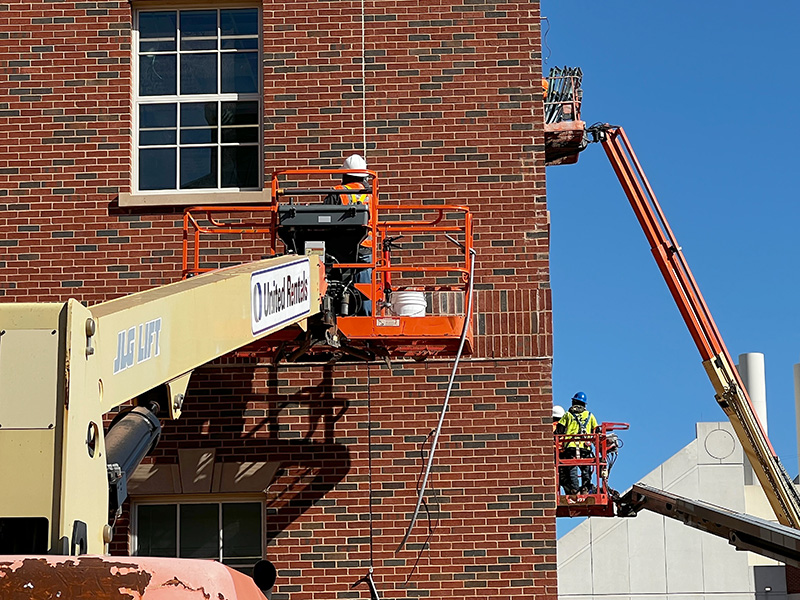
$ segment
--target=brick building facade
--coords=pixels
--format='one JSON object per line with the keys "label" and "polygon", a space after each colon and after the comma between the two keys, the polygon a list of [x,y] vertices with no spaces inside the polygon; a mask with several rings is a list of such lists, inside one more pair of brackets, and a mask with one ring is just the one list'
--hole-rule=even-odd
{"label": "brick building facade", "polygon": [[[112,553],[125,554],[139,549],[131,505],[246,499],[262,506],[263,552],[279,569],[273,599],[366,597],[366,587],[350,588],[372,563],[382,597],[556,597],[554,479],[550,435],[552,340],[541,91],[539,2],[479,3],[468,0],[339,0],[284,3],[142,2],[13,2],[0,5],[0,140],[0,302],[59,301],[72,297],[91,304],[179,279],[182,210],[189,204],[264,201],[261,177],[280,167],[337,166],[351,152],[365,152],[371,169],[380,173],[382,198],[389,202],[464,204],[475,214],[476,279],[475,352],[462,363],[437,454],[427,506],[404,551],[395,553],[415,504],[422,443],[437,421],[452,363],[448,358],[423,362],[310,364],[273,366],[255,359],[227,357],[196,371],[181,421],[164,423],[163,439],[146,466],[116,532]],[[246,136],[249,101],[260,109],[252,125],[262,142],[200,149],[173,141],[186,164],[164,162],[175,152],[152,152],[144,134],[172,136],[157,114],[148,122],[146,86],[155,86],[164,107],[176,92],[165,86],[171,72],[182,86],[198,85],[200,101],[235,104],[240,143]],[[203,96],[200,57],[176,75],[167,18],[148,21],[141,14],[163,12],[200,24],[185,48],[203,49],[202,18],[213,12],[218,25],[221,95]],[[187,160],[192,151],[221,158],[216,186],[199,183]],[[261,31],[249,31],[237,10],[256,10]],[[154,164],[177,170],[174,179],[152,179]],[[241,261],[259,258],[255,247],[233,251]],[[259,73],[256,87],[246,89],[253,67]],[[258,176],[241,166],[257,160]],[[244,191],[230,192],[231,181]]]}

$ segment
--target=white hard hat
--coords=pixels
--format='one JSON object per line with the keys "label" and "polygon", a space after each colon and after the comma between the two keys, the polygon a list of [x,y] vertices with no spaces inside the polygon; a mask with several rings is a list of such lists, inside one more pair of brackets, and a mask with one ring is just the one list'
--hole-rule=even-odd
{"label": "white hard hat", "polygon": [[[342,166],[343,169],[352,170],[367,170],[367,165],[366,161],[360,154],[353,154],[346,158]],[[352,175],[368,177],[369,173],[365,171],[357,173],[351,173]]]}
{"label": "white hard hat", "polygon": [[559,420],[564,416],[565,412],[564,408],[558,405],[554,405],[556,406],[553,406],[552,417],[554,419],[559,419]]}

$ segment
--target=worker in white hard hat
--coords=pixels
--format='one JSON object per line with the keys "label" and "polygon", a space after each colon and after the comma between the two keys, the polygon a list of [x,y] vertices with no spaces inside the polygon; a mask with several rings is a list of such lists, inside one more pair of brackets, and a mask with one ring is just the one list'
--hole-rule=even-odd
{"label": "worker in white hard hat", "polygon": [[552,414],[553,427],[554,432],[558,423],[564,415],[565,411],[564,408],[558,405],[554,405],[553,407]]}
{"label": "worker in white hard hat", "polygon": [[[552,412],[553,433],[556,434],[558,425],[565,413],[565,411],[563,407],[559,405],[554,405]],[[559,487],[564,487],[565,482],[569,481],[569,468],[560,467],[557,474]],[[557,451],[561,449],[556,448]]]}
{"label": "worker in white hard hat", "polygon": [[[343,173],[341,185],[337,185],[334,189],[349,190],[358,190],[367,188],[367,180],[369,176],[365,159],[360,154],[353,154],[346,158],[341,168],[350,172]],[[325,204],[361,204],[370,205],[371,195],[362,193],[331,193],[325,199]]]}
{"label": "worker in white hard hat", "polygon": [[[342,169],[349,171],[342,174],[342,183],[333,188],[337,190],[354,190],[349,193],[331,193],[324,200],[324,204],[365,204],[369,209],[371,205],[372,195],[368,193],[358,193],[357,190],[363,190],[368,188],[368,182],[369,174],[366,161],[362,155],[352,154],[343,161]],[[370,234],[361,243],[358,253],[358,262],[371,264],[373,259],[373,249],[374,243]],[[358,270],[355,276],[355,283],[370,284],[372,276],[372,268]],[[362,302],[361,314],[370,315],[372,303],[370,299],[364,298]]]}

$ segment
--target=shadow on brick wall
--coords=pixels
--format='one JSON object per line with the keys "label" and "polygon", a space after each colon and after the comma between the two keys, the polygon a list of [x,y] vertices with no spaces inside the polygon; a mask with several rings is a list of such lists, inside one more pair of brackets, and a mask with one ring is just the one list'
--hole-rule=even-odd
{"label": "shadow on brick wall", "polygon": [[333,392],[333,374],[331,366],[303,367],[296,371],[256,364],[248,359],[223,359],[198,370],[193,376],[181,420],[165,423],[161,441],[154,455],[155,462],[174,462],[179,449],[196,448],[213,449],[219,463],[270,463],[276,466],[275,476],[265,490],[267,511],[267,541],[271,541],[335,487],[349,472],[351,464],[350,452],[345,444],[335,441],[335,427],[351,405],[349,399]]}

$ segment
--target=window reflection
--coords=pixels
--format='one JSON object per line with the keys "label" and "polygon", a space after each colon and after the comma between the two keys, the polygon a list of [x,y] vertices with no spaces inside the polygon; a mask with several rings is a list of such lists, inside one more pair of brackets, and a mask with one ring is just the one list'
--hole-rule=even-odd
{"label": "window reflection", "polygon": [[260,71],[258,67],[258,58],[257,53],[249,52],[245,53],[224,54],[221,56],[222,88],[223,93],[252,93],[257,92],[259,85],[258,77],[260,76]]}
{"label": "window reflection", "polygon": [[247,573],[263,555],[263,505],[259,502],[187,502],[164,504],[150,504],[142,503],[135,506],[135,553],[140,556],[157,556],[187,558],[211,558]]}
{"label": "window reflection", "polygon": [[181,150],[180,181],[180,189],[200,189],[217,187],[217,147],[189,147]]}
{"label": "window reflection", "polygon": [[180,517],[182,525],[180,529],[180,552],[182,558],[219,558],[219,518],[218,514],[219,508],[217,504],[181,504],[180,509]]}
{"label": "window reflection", "polygon": [[222,147],[222,187],[250,188],[257,186],[261,175],[260,171],[259,150],[257,146]]}
{"label": "window reflection", "polygon": [[139,63],[140,95],[145,96],[171,95],[176,93],[176,55],[164,55],[148,54],[140,56]]}
{"label": "window reflection", "polygon": [[218,104],[215,102],[201,102],[197,103],[182,103],[180,112],[181,116],[181,127],[213,125],[217,125],[217,112]]}
{"label": "window reflection", "polygon": [[212,94],[217,92],[217,54],[204,53],[202,54],[185,54],[181,55],[181,94]]}
{"label": "window reflection", "polygon": [[139,190],[147,190],[175,189],[176,179],[177,153],[176,148],[155,148],[153,149],[140,149],[139,154]]}
{"label": "window reflection", "polygon": [[230,10],[221,10],[221,36],[254,36],[258,35],[259,23],[257,9],[234,9]]}
{"label": "window reflection", "polygon": [[156,11],[154,12],[143,12],[139,13],[139,35],[140,39],[145,40],[155,38],[174,38],[177,30],[177,12],[173,11]]}
{"label": "window reflection", "polygon": [[177,557],[177,507],[173,505],[143,505],[138,508],[137,555],[152,556]]}

